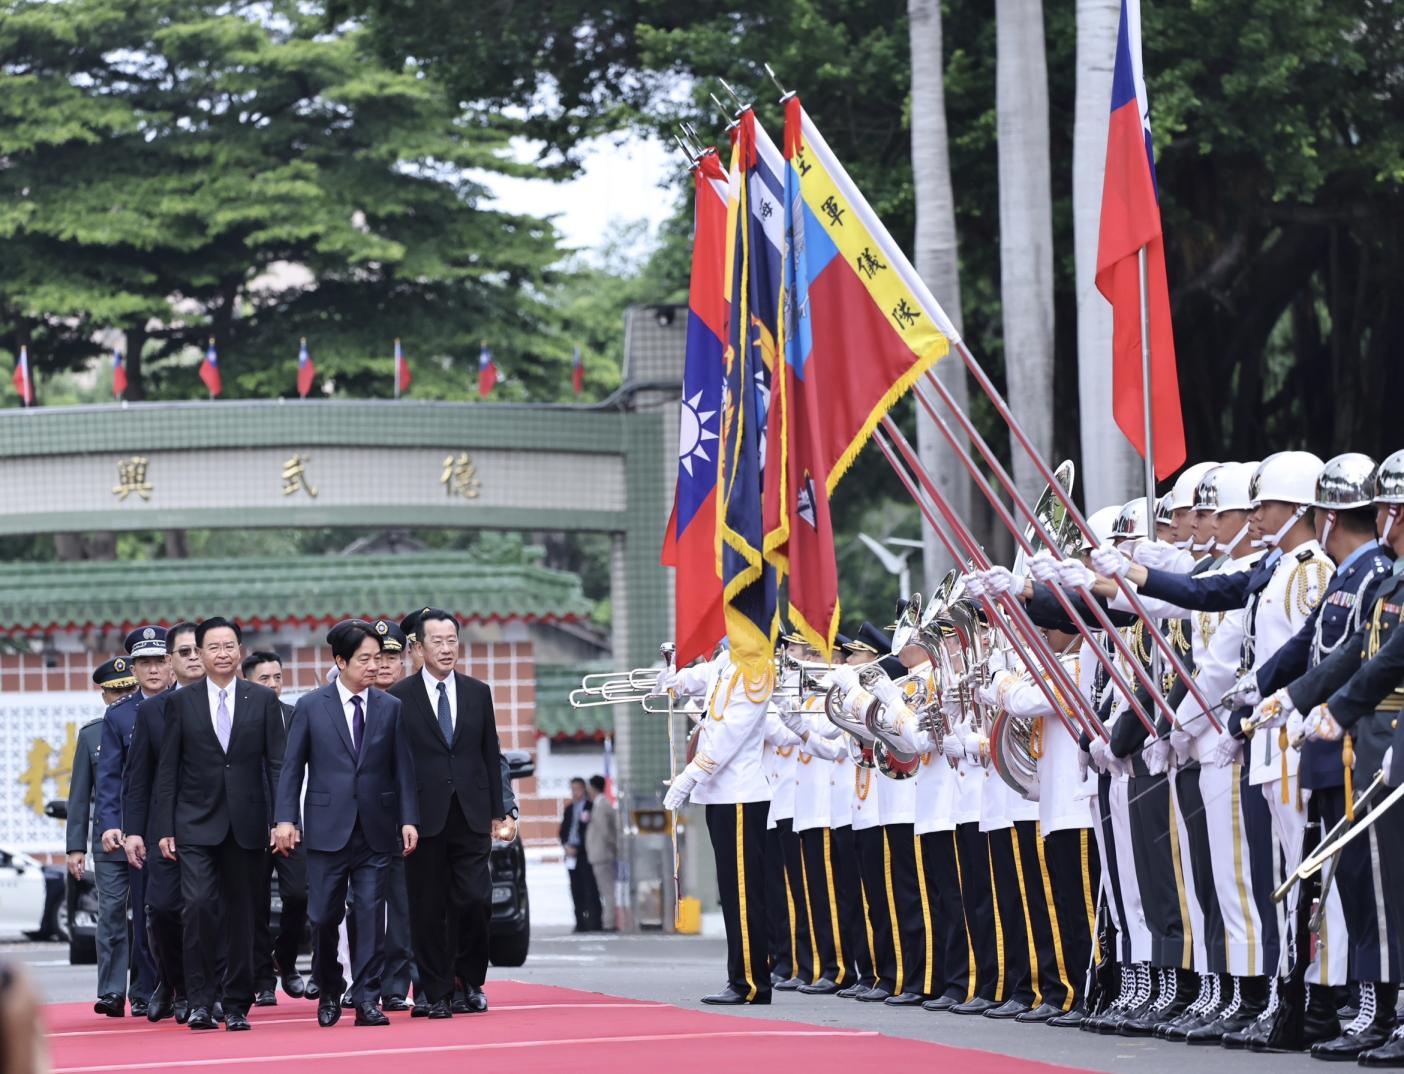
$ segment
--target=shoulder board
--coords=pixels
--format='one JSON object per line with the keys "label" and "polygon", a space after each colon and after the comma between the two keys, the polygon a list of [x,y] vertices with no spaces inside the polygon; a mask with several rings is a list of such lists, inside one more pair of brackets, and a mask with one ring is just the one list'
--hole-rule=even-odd
{"label": "shoulder board", "polygon": [[1296,555],[1297,560],[1302,563],[1306,563],[1315,558],[1315,551],[1309,548],[1303,550]]}

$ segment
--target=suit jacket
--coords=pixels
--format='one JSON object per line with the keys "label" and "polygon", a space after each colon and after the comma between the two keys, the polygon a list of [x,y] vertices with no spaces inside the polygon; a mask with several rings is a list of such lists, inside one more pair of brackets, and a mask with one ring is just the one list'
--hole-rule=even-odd
{"label": "suit jacket", "polygon": [[127,755],[127,767],[122,783],[122,830],[127,834],[140,835],[148,845],[148,852],[155,850],[150,830],[154,809],[157,767],[166,724],[166,704],[174,688],[142,700],[137,708],[136,721]]}
{"label": "suit jacket", "polygon": [[244,850],[262,850],[269,845],[272,811],[285,744],[281,709],[276,695],[266,687],[237,678],[233,685],[235,701],[231,734],[227,754],[215,734],[205,677],[170,694],[166,706],[166,725],[159,758],[153,826],[157,839],[173,836],[180,844],[219,845],[230,833]]}
{"label": "suit jacket", "polygon": [[101,744],[95,775],[95,813],[94,820],[99,832],[122,827],[122,792],[128,749],[132,739],[138,707],[143,699],[139,690],[119,699],[107,708],[103,718]]}
{"label": "suit jacket", "polygon": [[505,816],[502,792],[501,756],[490,687],[485,683],[457,672],[452,677],[457,700],[457,716],[452,742],[446,741],[439,726],[435,704],[431,702],[421,674],[406,677],[388,691],[403,704],[402,726],[408,731],[418,790],[421,838],[441,834],[448,817],[451,804],[455,800],[471,832],[490,834],[493,819]]}
{"label": "suit jacket", "polygon": [[69,790],[66,829],[66,849],[67,853],[90,852],[96,860],[125,860],[125,854],[121,849],[111,852],[103,851],[101,844],[101,829],[93,822],[95,779],[103,730],[103,720],[96,719],[83,726],[78,733]]}
{"label": "suit jacket", "polygon": [[[275,821],[301,824],[304,844],[310,852],[334,852],[345,848],[359,820],[366,843],[377,853],[392,853],[397,849],[401,825],[418,825],[419,816],[415,772],[409,742],[402,725],[400,701],[375,687],[368,690],[361,750],[356,752],[335,682],[301,696],[294,709],[279,781]],[[307,789],[303,816],[299,819],[299,804],[307,771]]]}
{"label": "suit jacket", "polygon": [[617,812],[614,806],[601,794],[592,801],[590,809],[590,821],[585,832],[584,842],[588,858],[595,863],[603,863],[614,860],[617,856]]}

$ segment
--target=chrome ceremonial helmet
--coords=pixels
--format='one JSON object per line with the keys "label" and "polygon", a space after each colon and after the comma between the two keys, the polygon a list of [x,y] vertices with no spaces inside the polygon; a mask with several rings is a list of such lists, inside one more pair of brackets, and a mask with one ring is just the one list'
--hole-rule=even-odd
{"label": "chrome ceremonial helmet", "polygon": [[1168,492],[1156,500],[1154,518],[1156,526],[1171,524],[1173,515],[1172,494]]}
{"label": "chrome ceremonial helmet", "polygon": [[1148,530],[1147,505],[1145,496],[1131,500],[1122,506],[1112,526],[1111,536],[1113,540],[1126,540],[1146,537]]}
{"label": "chrome ceremonial helmet", "polygon": [[1377,467],[1375,461],[1363,453],[1349,452],[1334,457],[1325,464],[1316,480],[1314,507],[1330,510],[1351,510],[1370,506],[1374,496]]}
{"label": "chrome ceremonial helmet", "polygon": [[1404,511],[1404,449],[1393,453],[1385,458],[1374,476],[1374,502],[1389,507],[1383,531],[1380,536],[1381,543],[1388,544],[1391,533],[1400,516]]}
{"label": "chrome ceremonial helmet", "polygon": [[1185,468],[1176,479],[1169,494],[1171,511],[1199,506],[1197,500],[1197,491],[1203,479],[1220,464],[1214,462],[1200,462]]}

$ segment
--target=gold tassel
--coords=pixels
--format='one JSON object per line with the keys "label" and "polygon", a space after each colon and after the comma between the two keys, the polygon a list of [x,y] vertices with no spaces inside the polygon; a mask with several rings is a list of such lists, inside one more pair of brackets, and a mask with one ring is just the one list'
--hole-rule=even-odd
{"label": "gold tassel", "polygon": [[1353,823],[1355,819],[1353,784],[1353,766],[1355,761],[1352,737],[1348,732],[1343,738],[1342,747],[1342,759],[1344,767],[1345,793],[1345,814],[1348,822]]}
{"label": "gold tassel", "polygon": [[1289,802],[1289,769],[1287,751],[1289,747],[1287,731],[1285,727],[1279,728],[1278,745],[1281,756],[1281,803],[1286,806]]}

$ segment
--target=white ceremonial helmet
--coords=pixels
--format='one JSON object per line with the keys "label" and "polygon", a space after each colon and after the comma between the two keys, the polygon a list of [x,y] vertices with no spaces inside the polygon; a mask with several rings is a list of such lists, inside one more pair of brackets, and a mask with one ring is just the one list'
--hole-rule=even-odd
{"label": "white ceremonial helmet", "polygon": [[1219,512],[1233,510],[1249,511],[1252,501],[1250,491],[1253,478],[1259,466],[1255,461],[1246,463],[1225,463],[1211,472],[1214,489],[1214,511]]}
{"label": "white ceremonial helmet", "polygon": [[1251,481],[1249,490],[1250,506],[1255,507],[1263,501],[1276,501],[1309,507],[1316,498],[1316,482],[1323,468],[1323,461],[1313,453],[1302,451],[1284,451],[1273,454],[1260,463]]}
{"label": "white ceremonial helmet", "polygon": [[1214,462],[1200,462],[1185,468],[1176,479],[1169,494],[1171,511],[1196,506],[1195,496],[1200,480],[1219,464]]}
{"label": "white ceremonial helmet", "polygon": [[1121,507],[1114,521],[1111,534],[1112,538],[1132,539],[1146,537],[1148,530],[1148,514],[1146,497],[1142,497],[1129,501]]}
{"label": "white ceremonial helmet", "polygon": [[1099,508],[1086,518],[1087,524],[1093,535],[1093,542],[1090,546],[1084,542],[1084,550],[1099,547],[1111,539],[1115,522],[1121,511],[1121,507],[1114,505]]}

